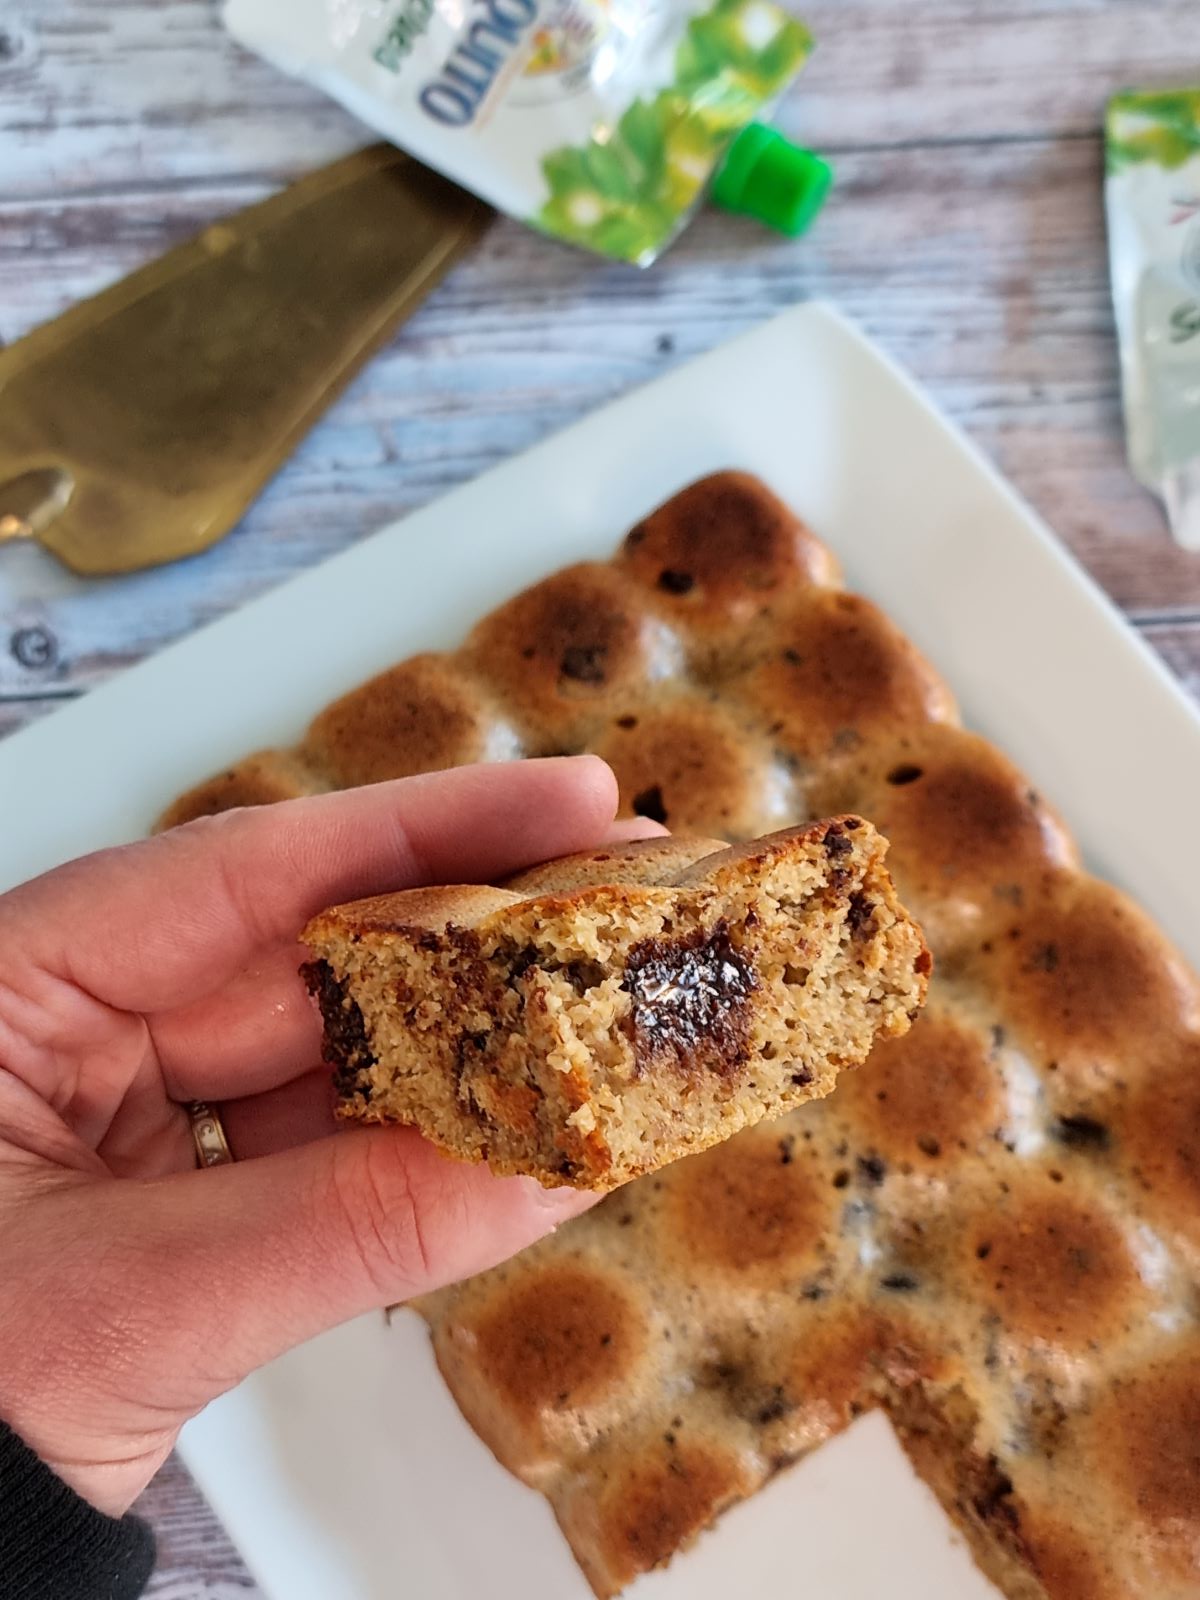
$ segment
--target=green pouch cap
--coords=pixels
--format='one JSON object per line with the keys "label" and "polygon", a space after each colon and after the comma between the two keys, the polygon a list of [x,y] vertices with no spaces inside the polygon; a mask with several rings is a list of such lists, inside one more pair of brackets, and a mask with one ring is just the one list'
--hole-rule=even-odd
{"label": "green pouch cap", "polygon": [[832,185],[832,168],[816,154],[792,143],[772,127],[752,122],[733,141],[710,189],[712,201],[728,211],[747,215],[793,238],[804,232],[816,217]]}

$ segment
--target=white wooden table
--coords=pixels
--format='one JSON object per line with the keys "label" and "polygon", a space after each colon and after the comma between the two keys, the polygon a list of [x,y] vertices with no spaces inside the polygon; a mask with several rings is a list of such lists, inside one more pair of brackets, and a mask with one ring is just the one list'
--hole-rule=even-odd
{"label": "white wooden table", "polygon": [[[830,296],[915,373],[1051,523],[1194,692],[1200,695],[1200,561],[1170,544],[1159,510],[1125,471],[1102,224],[1100,122],[1105,96],[1122,85],[1200,79],[1194,0],[815,0],[803,7],[820,47],[781,120],[789,133],[834,157],[840,184],[811,238],[794,245],[714,212],[701,218],[661,264],[645,273],[592,261],[502,221],[323,421],[230,538],[198,559],[120,581],[80,583],[33,550],[0,555],[0,735],[189,630],[637,384],[806,295]],[[0,8],[0,337],[8,341],[222,214],[267,194],[282,181],[365,141],[363,130],[334,106],[238,51],[219,30],[216,0],[4,0]],[[243,1597],[256,1587],[184,1473],[171,1463],[141,1503],[161,1538],[157,1596]]]}

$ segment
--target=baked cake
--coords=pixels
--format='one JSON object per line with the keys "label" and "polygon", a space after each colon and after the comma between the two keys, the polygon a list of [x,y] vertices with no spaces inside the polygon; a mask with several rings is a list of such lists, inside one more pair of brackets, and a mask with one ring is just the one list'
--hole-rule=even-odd
{"label": "baked cake", "polygon": [[876,1040],[905,1033],[924,998],[930,958],[919,931],[900,907],[883,863],[887,843],[862,818],[843,817],[784,831],[739,847],[688,838],[653,839],[569,857],[520,873],[501,888],[467,885],[408,890],[333,908],[314,919],[301,936],[318,958],[304,969],[325,1018],[325,1058],[336,1068],[340,1115],[358,1120],[411,1122],[444,1152],[553,1184],[606,1190],[831,1091],[840,1069],[861,1063]]}
{"label": "baked cake", "polygon": [[864,814],[890,839],[889,870],[935,953],[927,1009],[906,1037],[885,1043],[825,1099],[625,1186],[516,1260],[423,1302],[440,1364],[464,1412],[503,1462],[547,1496],[597,1594],[605,1597],[676,1552],[723,1510],[872,1406],[888,1410],[911,1457],[1009,1600],[1197,1600],[1200,1570],[1200,984],[1150,922],[1121,894],[1085,874],[1063,822],[1003,755],[958,724],[952,696],[933,670],[871,602],[842,590],[832,555],[754,478],[727,472],[689,487],[631,531],[611,564],[580,564],[547,579],[483,619],[460,652],[406,661],[323,711],[297,751],[255,757],[179,801],[170,819],[513,752],[598,750],[618,771],[625,808],[731,841],[838,811]]}

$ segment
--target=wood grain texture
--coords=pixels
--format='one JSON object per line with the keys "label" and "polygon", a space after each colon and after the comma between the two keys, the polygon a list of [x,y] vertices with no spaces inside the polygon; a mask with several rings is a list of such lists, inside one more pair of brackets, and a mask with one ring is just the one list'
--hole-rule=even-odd
{"label": "wood grain texture", "polygon": [[[183,179],[225,176],[241,180],[290,174],[350,148],[359,138],[356,123],[332,104],[271,71],[221,35],[214,0],[5,0],[0,135],[5,147],[4,190],[57,198],[67,191],[127,192],[132,184],[167,190]],[[1191,0],[815,0],[798,7],[819,40],[818,53],[781,121],[834,149],[896,143],[1093,135],[1103,97],[1114,83],[1176,81],[1195,19]]]}
{"label": "wood grain texture", "polygon": [[213,1516],[179,1458],[172,1455],[134,1508],[155,1530],[158,1546],[156,1569],[146,1594],[160,1600],[193,1600],[202,1594],[206,1600],[242,1600],[261,1593],[220,1524]]}
{"label": "wood grain texture", "polygon": [[[997,144],[860,152],[839,158],[840,189],[811,238],[794,245],[717,214],[702,217],[658,269],[643,273],[591,260],[502,221],[309,437],[230,539],[188,562],[118,580],[78,581],[38,551],[6,552],[0,575],[0,697],[65,686],[83,687],[544,436],[571,419],[808,294],[831,296],[913,371],[1040,510],[1121,604],[1139,614],[1200,607],[1200,563],[1169,542],[1158,507],[1125,471],[1094,142],[1064,139],[1015,147]],[[203,224],[234,200],[206,184],[126,197],[0,202],[0,318],[14,335]],[[53,643],[31,657],[14,636],[41,626]]]}
{"label": "wood grain texture", "polygon": [[[1195,0],[817,0],[803,6],[820,48],[779,118],[789,133],[836,156],[839,186],[811,238],[792,244],[715,213],[702,216],[658,267],[643,273],[586,258],[502,220],[316,429],[227,541],[189,563],[109,582],[80,582],[34,549],[0,555],[0,737],[128,664],[642,382],[807,295],[829,296],[910,369],[1055,528],[1194,695],[1200,697],[1200,560],[1171,545],[1158,508],[1125,471],[1101,206],[1099,122],[1105,96],[1123,84],[1176,82],[1195,31]],[[10,340],[227,212],[264,196],[283,180],[364,142],[363,129],[331,103],[245,54],[221,33],[214,0],[7,0],[0,13],[0,338]],[[172,1460],[140,1503],[161,1538],[155,1596],[225,1600],[259,1592],[180,1465]]]}

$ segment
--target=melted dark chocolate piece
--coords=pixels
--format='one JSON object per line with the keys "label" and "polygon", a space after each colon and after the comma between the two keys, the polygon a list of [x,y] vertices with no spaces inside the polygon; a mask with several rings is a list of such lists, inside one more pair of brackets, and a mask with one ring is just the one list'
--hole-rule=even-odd
{"label": "melted dark chocolate piece", "polygon": [[563,676],[590,685],[604,684],[606,674],[605,663],[606,645],[572,645],[565,650],[560,661],[560,671]]}
{"label": "melted dark chocolate piece", "polygon": [[636,815],[645,817],[665,825],[667,821],[667,813],[660,784],[655,785],[635,794],[632,804],[632,809]]}
{"label": "melted dark chocolate piece", "polygon": [[633,996],[632,1023],[636,1060],[640,1063],[656,1056],[673,1055],[680,1066],[718,1072],[732,1070],[747,1058],[747,1002],[758,984],[750,965],[731,942],[727,924],[722,920],[710,931],[698,930],[679,938],[646,939],[632,948],[627,959],[623,985]]}
{"label": "melted dark chocolate piece", "polygon": [[1090,1116],[1082,1115],[1063,1115],[1058,1121],[1052,1131],[1061,1142],[1072,1148],[1102,1151],[1109,1147],[1111,1140],[1110,1131],[1106,1125]]}
{"label": "melted dark chocolate piece", "polygon": [[904,1272],[895,1272],[882,1277],[879,1284],[884,1290],[901,1293],[912,1292],[919,1288],[919,1283],[916,1277],[910,1273]]}
{"label": "melted dark chocolate piece", "polygon": [[916,765],[908,764],[901,764],[892,769],[887,775],[886,781],[893,786],[904,786],[920,780],[924,774],[922,768]]}
{"label": "melted dark chocolate piece", "polygon": [[866,1184],[873,1187],[881,1185],[885,1179],[887,1171],[886,1164],[882,1158],[873,1153],[866,1156],[858,1156],[857,1165],[861,1177]]}
{"label": "melted dark chocolate piece", "polygon": [[873,924],[875,906],[868,896],[860,891],[856,891],[850,895],[846,916],[846,923],[853,937],[862,939]]}
{"label": "melted dark chocolate piece", "polygon": [[360,1076],[375,1064],[376,1059],[368,1043],[364,1020],[358,1004],[351,998],[345,985],[337,978],[328,962],[319,959],[301,966],[301,976],[320,1006],[324,1024],[322,1047],[324,1060],[334,1069],[334,1084],[339,1097],[347,1098],[357,1093],[369,1099],[371,1092],[370,1083],[360,1082]]}
{"label": "melted dark chocolate piece", "polygon": [[836,859],[850,853],[853,848],[852,841],[848,838],[844,829],[840,824],[833,824],[828,830],[825,837],[824,845],[827,856]]}
{"label": "melted dark chocolate piece", "polygon": [[978,1485],[972,1499],[973,1508],[984,1524],[997,1523],[1015,1531],[1019,1524],[1019,1511],[1013,1500],[1014,1488],[1011,1478],[1000,1468],[996,1455],[990,1454],[978,1470]]}

